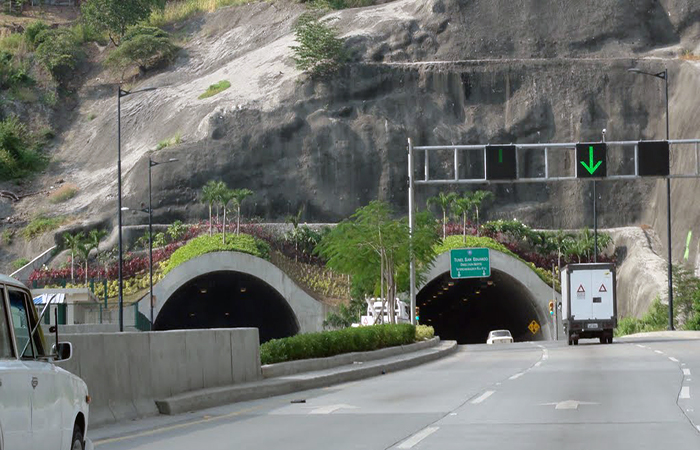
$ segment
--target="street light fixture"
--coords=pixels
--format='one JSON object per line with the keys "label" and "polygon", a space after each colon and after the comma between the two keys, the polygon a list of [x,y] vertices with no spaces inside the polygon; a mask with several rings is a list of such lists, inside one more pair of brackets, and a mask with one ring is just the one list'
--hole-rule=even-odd
{"label": "street light fixture", "polygon": [[[671,194],[670,177],[666,177],[667,199],[667,229],[668,239],[667,243],[668,249],[668,290],[669,312],[669,330],[674,330],[673,317],[673,296],[672,273],[672,252],[671,221]],[[628,72],[650,76],[664,80],[665,86],[666,118],[666,141],[670,140],[669,109],[668,78],[668,68],[661,72],[653,73],[643,71],[637,68],[629,68]]]}
{"label": "street light fixture", "polygon": [[119,328],[120,332],[124,332],[123,315],[123,275],[122,271],[123,263],[122,219],[122,210],[121,155],[121,98],[132,94],[156,90],[157,88],[153,87],[132,91],[125,91],[119,84],[117,93],[118,101],[118,153],[117,169],[118,185],[118,292],[119,314]]}
{"label": "street light fixture", "polygon": [[153,330],[154,320],[154,308],[153,285],[153,256],[152,252],[153,248],[152,221],[152,168],[158,165],[170,163],[179,161],[177,158],[171,158],[167,161],[159,162],[153,161],[149,155],[148,163],[148,193],[149,199],[147,211],[149,215],[149,294],[150,316],[150,326]]}

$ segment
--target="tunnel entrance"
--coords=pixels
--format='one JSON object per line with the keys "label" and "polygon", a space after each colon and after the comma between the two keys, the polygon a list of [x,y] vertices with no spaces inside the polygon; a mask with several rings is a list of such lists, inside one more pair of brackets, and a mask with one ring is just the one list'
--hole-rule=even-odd
{"label": "tunnel entrance", "polygon": [[506,273],[493,269],[490,278],[452,280],[448,272],[432,280],[418,293],[416,302],[420,309],[420,324],[434,326],[435,332],[441,339],[454,340],[461,344],[485,343],[490,330],[505,329],[510,331],[515,341],[539,340],[544,338],[541,330],[534,336],[527,326],[534,320],[540,321],[533,302],[532,294],[518,281]]}
{"label": "tunnel entrance", "polygon": [[154,330],[196,329],[246,327],[258,327],[261,343],[274,339],[296,335],[299,331],[299,326],[294,313],[285,299],[272,287],[258,278],[246,273],[230,271],[218,271],[199,276],[189,281],[181,287],[165,302],[154,323]]}

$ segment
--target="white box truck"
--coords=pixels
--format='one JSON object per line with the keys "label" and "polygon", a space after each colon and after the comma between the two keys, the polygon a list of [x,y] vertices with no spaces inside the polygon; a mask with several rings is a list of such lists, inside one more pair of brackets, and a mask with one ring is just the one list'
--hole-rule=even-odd
{"label": "white box truck", "polygon": [[616,280],[614,264],[606,263],[590,263],[586,264],[569,264],[561,272],[562,302],[562,318],[569,345],[577,345],[580,338],[599,338],[601,343],[612,343],[614,330],[617,324]]}

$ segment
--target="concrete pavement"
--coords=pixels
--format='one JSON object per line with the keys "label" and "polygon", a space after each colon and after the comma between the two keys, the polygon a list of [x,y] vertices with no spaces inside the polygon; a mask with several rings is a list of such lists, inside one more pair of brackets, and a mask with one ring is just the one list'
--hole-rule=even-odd
{"label": "concrete pavement", "polygon": [[[346,449],[498,449],[513,446],[523,449],[584,449],[599,448],[636,449],[666,447],[676,449],[700,449],[700,433],[694,413],[700,410],[700,390],[695,391],[693,376],[700,371],[700,341],[650,338],[645,342],[618,342],[612,345],[600,345],[592,341],[584,341],[576,348],[552,342],[490,346],[480,345],[464,347],[453,356],[412,369],[351,383],[207,410],[196,413],[154,418],[93,430],[89,433],[98,449],[190,449],[205,444],[208,450],[229,449],[341,450]],[[690,398],[681,398],[686,386]],[[689,369],[690,375],[685,377],[683,369]]]}

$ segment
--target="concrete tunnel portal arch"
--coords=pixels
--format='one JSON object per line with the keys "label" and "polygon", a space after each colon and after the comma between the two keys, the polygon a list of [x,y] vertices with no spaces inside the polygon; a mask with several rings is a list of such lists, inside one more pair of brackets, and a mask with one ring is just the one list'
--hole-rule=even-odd
{"label": "concrete tunnel portal arch", "polygon": [[[205,254],[181,264],[170,272],[154,286],[154,330],[195,329],[243,327],[258,327],[261,342],[305,332],[321,331],[328,307],[313,298],[300,288],[280,269],[268,261],[248,254],[236,252],[215,252]],[[139,304],[139,313],[146,317],[151,317],[147,296]]]}
{"label": "concrete tunnel portal arch", "polygon": [[[489,331],[499,329],[508,329],[516,341],[542,340],[553,339],[554,335],[547,304],[553,299],[551,286],[547,286],[532,269],[518,259],[495,250],[490,250],[491,276],[487,278],[461,279],[452,279],[450,275],[450,259],[449,252],[439,255],[430,271],[426,274],[425,281],[419,288],[415,302],[420,309],[420,323],[435,327],[435,333],[443,339],[455,340],[462,344],[485,343]],[[542,327],[534,335],[527,326],[534,320]],[[559,293],[555,293],[554,299],[559,300]]]}

